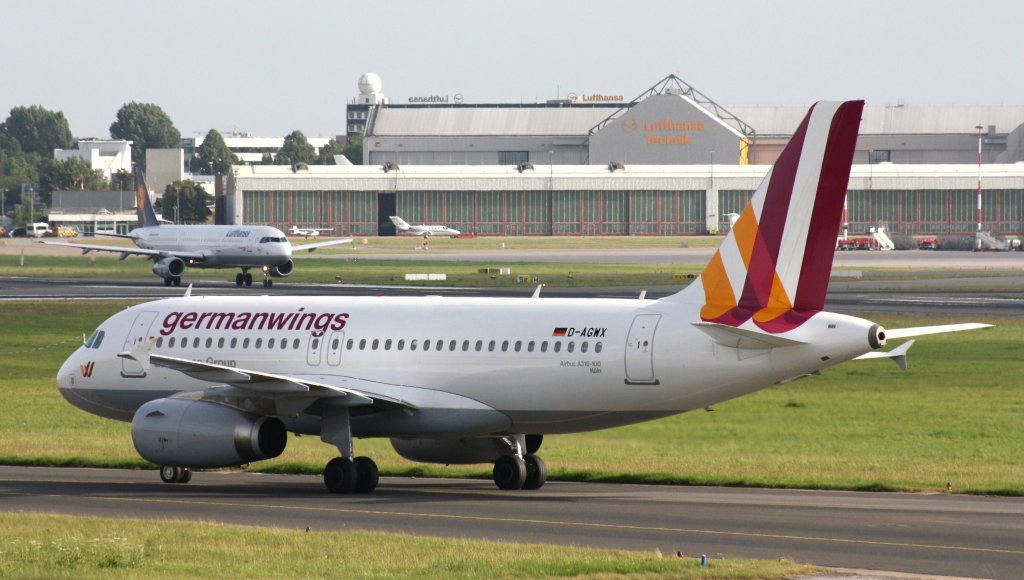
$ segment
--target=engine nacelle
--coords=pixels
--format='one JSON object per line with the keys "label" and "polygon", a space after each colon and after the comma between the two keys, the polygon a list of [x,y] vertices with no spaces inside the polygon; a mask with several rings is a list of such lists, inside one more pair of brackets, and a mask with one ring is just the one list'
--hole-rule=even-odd
{"label": "engine nacelle", "polygon": [[175,257],[166,257],[154,263],[152,269],[153,273],[164,278],[181,276],[184,272],[186,267],[182,259]]}
{"label": "engine nacelle", "polygon": [[273,267],[270,271],[270,275],[273,277],[287,277],[293,272],[294,268],[294,262],[291,260],[289,260],[284,263],[280,265]]}
{"label": "engine nacelle", "polygon": [[484,438],[450,439],[402,439],[392,438],[391,443],[397,453],[408,460],[419,462],[447,464],[465,464],[492,463],[500,457],[509,453],[509,446],[503,439],[494,437]]}
{"label": "engine nacelle", "polygon": [[182,467],[209,468],[234,466],[258,460],[278,457],[287,445],[287,430],[280,419],[250,414],[235,408],[205,401],[165,398],[151,401],[141,406],[132,419],[132,438],[136,449],[143,458],[156,464]]}

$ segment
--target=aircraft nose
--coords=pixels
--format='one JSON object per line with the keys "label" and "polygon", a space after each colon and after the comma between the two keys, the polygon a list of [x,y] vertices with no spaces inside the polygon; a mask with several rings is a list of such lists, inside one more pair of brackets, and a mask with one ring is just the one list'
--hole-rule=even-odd
{"label": "aircraft nose", "polygon": [[58,371],[56,379],[58,389],[63,390],[69,389],[74,387],[74,375],[76,368],[76,359],[77,352],[66,359]]}

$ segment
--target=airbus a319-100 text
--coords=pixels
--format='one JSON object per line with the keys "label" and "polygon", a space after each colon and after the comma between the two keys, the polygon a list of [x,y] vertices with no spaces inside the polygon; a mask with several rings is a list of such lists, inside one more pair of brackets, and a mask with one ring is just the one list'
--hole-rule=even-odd
{"label": "airbus a319-100 text", "polygon": [[143,255],[153,260],[152,272],[163,279],[166,286],[178,286],[187,267],[200,268],[240,268],[234,282],[239,286],[251,286],[254,280],[249,270],[254,268],[263,273],[263,287],[272,287],[274,277],[288,277],[294,269],[293,251],[312,251],[320,247],[351,243],[353,238],[346,238],[300,245],[292,245],[281,230],[270,226],[254,225],[161,225],[157,219],[141,172],[136,172],[136,199],[138,226],[126,235],[110,234],[105,235],[130,239],[137,247],[111,246],[66,242],[46,241],[42,243],[78,248],[84,252],[101,251],[119,253],[122,260],[131,255]]}
{"label": "airbus a319-100 text", "polygon": [[777,384],[788,382],[852,359],[889,357],[903,363],[911,340],[885,352],[886,339],[981,328],[986,324],[968,323],[887,331],[872,321],[823,310],[863,101],[814,105],[698,280],[678,293],[661,299],[586,299],[424,297],[179,297],[133,306],[112,316],[62,365],[57,380],[61,393],[73,404],[98,415],[131,422],[132,441],[142,457],[160,466],[165,482],[188,481],[192,469],[234,466],[280,455],[290,432],[317,436],[340,451],[324,468],[323,481],[330,492],[371,492],[379,484],[376,462],[354,454],[354,438],[388,437],[399,454],[411,460],[447,464],[493,463],[493,480],[502,489],[538,489],[545,483],[547,470],[538,453],[545,436],[626,425],[699,409]]}

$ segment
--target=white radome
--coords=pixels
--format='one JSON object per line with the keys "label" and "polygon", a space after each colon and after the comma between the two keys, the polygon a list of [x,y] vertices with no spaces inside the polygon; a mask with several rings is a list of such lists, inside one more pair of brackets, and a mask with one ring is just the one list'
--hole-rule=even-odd
{"label": "white radome", "polygon": [[381,78],[375,73],[370,72],[362,75],[359,80],[358,87],[361,93],[365,95],[368,94],[378,93],[381,91],[382,83]]}

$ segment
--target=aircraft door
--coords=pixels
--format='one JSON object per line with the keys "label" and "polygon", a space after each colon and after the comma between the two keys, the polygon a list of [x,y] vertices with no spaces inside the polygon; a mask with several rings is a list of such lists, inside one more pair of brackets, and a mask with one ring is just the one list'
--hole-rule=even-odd
{"label": "aircraft door", "polygon": [[[148,338],[150,328],[158,313],[155,311],[143,311],[138,314],[127,336],[122,350],[126,352],[131,352],[142,346]],[[127,358],[122,358],[122,370],[121,375],[124,377],[144,377],[146,374],[140,362]]]}
{"label": "aircraft door", "polygon": [[328,350],[327,361],[330,366],[337,366],[341,363],[342,350],[345,338],[345,334],[342,330],[332,333],[327,345]]}
{"label": "aircraft door", "polygon": [[312,366],[318,366],[321,362],[321,353],[323,345],[323,336],[318,336],[312,335],[309,340],[307,352],[307,363]]}
{"label": "aircraft door", "polygon": [[636,316],[631,326],[627,339],[625,351],[625,358],[626,384],[660,384],[654,374],[653,361],[653,344],[656,328],[660,320],[661,314],[641,314]]}

